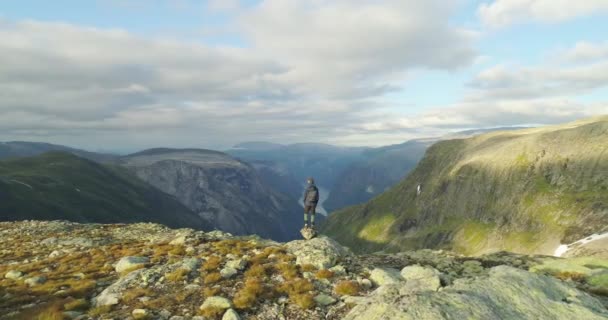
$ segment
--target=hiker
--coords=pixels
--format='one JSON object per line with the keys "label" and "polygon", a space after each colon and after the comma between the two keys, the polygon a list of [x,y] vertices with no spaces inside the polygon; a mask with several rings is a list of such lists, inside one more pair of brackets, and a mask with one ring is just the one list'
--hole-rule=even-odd
{"label": "hiker", "polygon": [[315,184],[314,179],[310,176],[307,180],[307,187],[305,191],[303,199],[304,205],[304,221],[305,223],[304,228],[309,228],[308,217],[309,212],[310,214],[310,225],[314,230],[315,220],[315,212],[316,208],[319,198],[319,191]]}

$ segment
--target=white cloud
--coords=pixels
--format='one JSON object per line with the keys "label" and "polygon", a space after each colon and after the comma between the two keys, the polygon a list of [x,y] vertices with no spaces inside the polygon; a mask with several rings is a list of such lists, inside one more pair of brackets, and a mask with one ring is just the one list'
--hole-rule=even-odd
{"label": "white cloud", "polygon": [[563,0],[494,0],[493,2],[481,4],[478,9],[478,13],[483,23],[493,27],[502,27],[517,23],[533,20],[550,23],[564,21],[586,15],[594,14],[602,12],[608,12],[608,1],[604,0],[585,0],[581,1]]}
{"label": "white cloud", "polygon": [[585,63],[585,62],[601,60],[608,60],[608,42],[600,43],[592,43],[584,41],[578,43],[572,48],[568,50],[562,54],[562,60],[575,63],[580,62]]}

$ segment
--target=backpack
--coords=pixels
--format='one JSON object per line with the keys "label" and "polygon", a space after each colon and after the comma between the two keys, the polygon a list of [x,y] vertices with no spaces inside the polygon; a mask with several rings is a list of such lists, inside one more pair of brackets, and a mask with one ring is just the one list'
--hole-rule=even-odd
{"label": "backpack", "polygon": [[319,195],[318,188],[315,186],[310,186],[307,192],[306,201],[306,202],[310,202],[317,203],[319,199]]}

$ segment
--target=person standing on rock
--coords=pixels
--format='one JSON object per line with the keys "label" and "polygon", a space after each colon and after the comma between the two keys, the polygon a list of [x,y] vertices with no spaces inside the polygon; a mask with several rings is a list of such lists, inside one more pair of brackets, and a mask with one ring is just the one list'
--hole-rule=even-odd
{"label": "person standing on rock", "polygon": [[304,221],[305,223],[304,228],[309,228],[309,222],[308,217],[310,213],[310,227],[314,228],[315,222],[315,212],[319,199],[319,191],[315,184],[314,178],[310,177],[307,180],[307,186],[304,195],[303,199],[304,205]]}

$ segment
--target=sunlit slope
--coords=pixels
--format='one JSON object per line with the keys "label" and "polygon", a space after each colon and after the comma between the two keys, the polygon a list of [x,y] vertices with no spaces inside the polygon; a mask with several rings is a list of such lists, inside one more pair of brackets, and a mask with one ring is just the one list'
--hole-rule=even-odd
{"label": "sunlit slope", "polygon": [[[470,254],[501,250],[520,252],[551,253],[560,242],[569,242],[596,231],[600,231],[608,227],[608,117],[600,117],[564,125],[486,134],[467,139],[443,141],[432,146],[416,169],[395,187],[363,205],[347,208],[332,215],[323,227],[323,232],[358,251],[395,250],[418,248],[447,248]],[[422,184],[422,195],[416,196],[417,184]]]}

